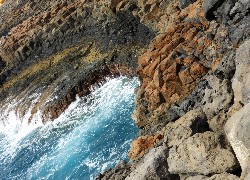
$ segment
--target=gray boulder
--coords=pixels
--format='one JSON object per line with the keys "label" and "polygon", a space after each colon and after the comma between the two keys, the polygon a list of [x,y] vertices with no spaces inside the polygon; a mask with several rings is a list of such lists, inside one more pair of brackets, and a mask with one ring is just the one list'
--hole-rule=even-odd
{"label": "gray boulder", "polygon": [[250,159],[250,132],[249,134],[250,128],[250,103],[248,103],[248,104],[238,111],[234,113],[231,117],[227,122],[225,126],[225,130],[227,137],[229,141],[232,146],[237,158],[238,159],[241,166],[242,172],[242,177],[246,179],[250,179],[250,163],[249,165]]}
{"label": "gray boulder", "polygon": [[250,40],[246,41],[238,48],[238,49],[236,53],[235,63],[236,65],[236,71],[233,79],[232,86],[234,93],[235,99],[233,100],[237,103],[240,103],[244,105],[250,102]]}
{"label": "gray boulder", "polygon": [[172,175],[168,172],[167,157],[168,151],[166,146],[162,146],[155,148],[151,149],[147,155],[136,165],[135,169],[131,172],[129,176],[126,177],[126,180],[146,180],[144,179],[151,180],[159,180],[163,179],[168,180],[178,180],[180,176],[176,175]]}
{"label": "gray boulder", "polygon": [[197,0],[179,0],[180,6],[182,9],[185,8],[196,1]]}
{"label": "gray boulder", "polygon": [[164,140],[164,141],[169,147],[180,144],[190,137],[194,134],[204,132],[210,129],[204,113],[201,108],[197,108],[199,109],[192,110],[187,113],[183,116],[174,122],[171,122],[167,124],[164,130],[165,131]]}
{"label": "gray boulder", "polygon": [[204,7],[203,5],[204,13],[205,17],[210,20],[213,20],[215,17],[213,13],[224,1],[225,0],[204,0]]}
{"label": "gray boulder", "polygon": [[227,173],[223,173],[221,174],[216,174],[210,177],[202,175],[188,176],[183,176],[182,175],[181,180],[239,180],[239,177],[236,176],[232,174]]}
{"label": "gray boulder", "polygon": [[230,106],[233,97],[233,93],[231,91],[230,82],[228,79],[224,79],[222,80],[218,78],[215,76],[212,75],[207,78],[208,82],[208,86],[205,90],[205,94],[202,103],[203,101],[204,107],[203,105],[203,110],[205,113],[208,119],[212,118],[220,112],[221,110],[226,109]]}
{"label": "gray boulder", "polygon": [[237,165],[237,161],[233,153],[228,147],[225,147],[225,144],[222,144],[223,141],[221,136],[217,135],[216,133],[207,131],[203,133],[198,133],[189,138],[178,145],[174,145],[169,151],[169,156],[167,160],[169,167],[169,172],[176,174],[187,174],[189,173],[205,175],[216,173],[221,173],[234,170]]}

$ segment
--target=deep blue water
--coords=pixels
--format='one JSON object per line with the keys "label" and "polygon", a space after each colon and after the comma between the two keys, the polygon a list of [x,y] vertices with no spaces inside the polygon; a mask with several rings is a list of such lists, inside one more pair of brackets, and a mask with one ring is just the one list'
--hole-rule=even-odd
{"label": "deep blue water", "polygon": [[108,168],[113,167],[121,160],[127,160],[127,152],[130,147],[130,143],[135,137],[138,130],[130,116],[134,107],[134,90],[138,85],[138,78],[131,79],[124,77],[119,78],[110,80],[105,84],[99,88],[95,89],[90,95],[84,98],[77,98],[77,101],[71,104],[69,108],[57,119],[52,123],[44,125],[30,124],[29,126],[24,119],[21,124],[14,112],[8,110],[2,111],[0,120],[7,122],[4,125],[0,123],[0,179],[82,179],[86,180],[91,179]]}

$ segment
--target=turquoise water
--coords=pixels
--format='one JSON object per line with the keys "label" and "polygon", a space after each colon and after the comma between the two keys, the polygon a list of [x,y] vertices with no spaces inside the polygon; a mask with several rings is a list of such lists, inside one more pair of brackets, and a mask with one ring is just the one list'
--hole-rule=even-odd
{"label": "turquoise water", "polygon": [[124,77],[110,80],[105,84],[99,88],[95,89],[90,95],[84,98],[77,98],[76,102],[72,103],[68,109],[57,119],[52,123],[44,125],[37,123],[27,125],[25,120],[21,123],[16,114],[10,108],[6,110],[2,110],[1,119],[4,123],[0,124],[0,179],[92,179],[99,173],[112,167],[121,160],[127,160],[127,152],[130,147],[130,143],[135,137],[138,130],[130,116],[134,107],[134,90],[139,84],[137,77],[131,79]]}

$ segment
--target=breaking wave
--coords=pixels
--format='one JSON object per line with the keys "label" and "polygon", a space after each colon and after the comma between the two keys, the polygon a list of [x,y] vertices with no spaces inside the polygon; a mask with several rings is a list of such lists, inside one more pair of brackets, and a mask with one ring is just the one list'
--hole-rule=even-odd
{"label": "breaking wave", "polygon": [[[120,77],[115,79],[111,79],[106,83],[100,87],[95,89],[91,94],[83,98],[79,98],[69,106],[67,110],[53,122],[43,125],[40,116],[39,112],[34,116],[32,122],[28,125],[28,120],[30,116],[30,111],[27,111],[25,115],[22,119],[18,116],[15,102],[10,103],[1,108],[0,117],[0,173],[2,179],[92,179],[98,174],[109,168],[113,167],[121,160],[127,160],[127,153],[131,142],[135,137],[138,131],[131,117],[134,106],[134,90],[139,84],[139,80],[135,78]],[[38,100],[39,94],[34,94],[32,98],[34,104]]]}

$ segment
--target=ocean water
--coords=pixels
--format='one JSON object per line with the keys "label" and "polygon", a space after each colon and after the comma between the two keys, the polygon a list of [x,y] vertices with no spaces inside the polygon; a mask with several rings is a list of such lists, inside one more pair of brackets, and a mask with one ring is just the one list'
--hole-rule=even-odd
{"label": "ocean water", "polygon": [[[33,118],[32,123],[28,125],[27,120],[30,115],[29,111],[21,120],[14,109],[15,102],[9,104],[1,108],[0,117],[0,179],[61,179],[92,179],[99,173],[112,167],[121,160],[128,160],[127,153],[131,142],[135,137],[138,130],[131,118],[131,114],[134,107],[134,89],[140,84],[137,78],[120,77],[115,79],[111,79],[99,88],[95,88],[91,94],[83,98],[77,98],[62,115],[53,122],[43,125],[38,112]],[[33,97],[39,97],[38,93]]]}

